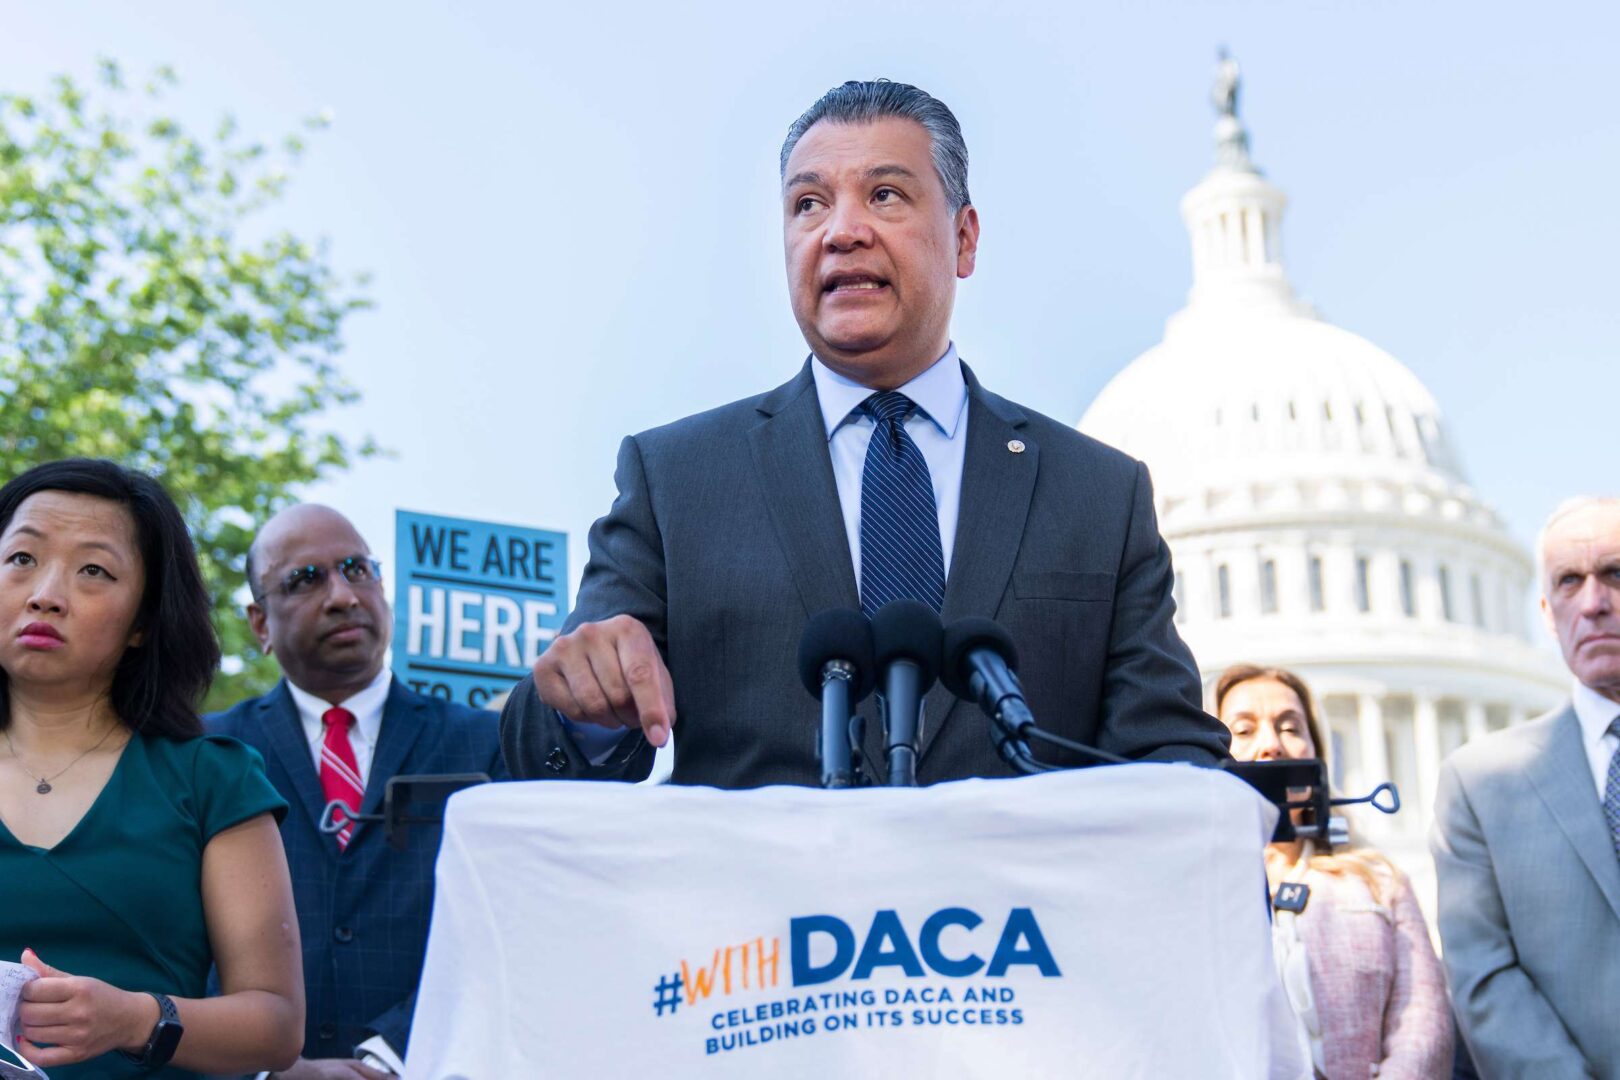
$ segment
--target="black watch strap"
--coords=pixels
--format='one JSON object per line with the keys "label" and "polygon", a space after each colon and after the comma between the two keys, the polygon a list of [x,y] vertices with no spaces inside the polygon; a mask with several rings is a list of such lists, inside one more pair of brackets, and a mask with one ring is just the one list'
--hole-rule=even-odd
{"label": "black watch strap", "polygon": [[123,1056],[148,1069],[158,1068],[166,1064],[172,1059],[184,1030],[176,1007],[171,999],[163,993],[147,991],[159,1006],[160,1015],[142,1052],[137,1055],[122,1051]]}

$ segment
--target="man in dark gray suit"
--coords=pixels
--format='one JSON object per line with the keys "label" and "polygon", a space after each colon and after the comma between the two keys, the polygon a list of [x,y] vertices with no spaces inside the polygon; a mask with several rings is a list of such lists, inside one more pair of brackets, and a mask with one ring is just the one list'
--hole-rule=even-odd
{"label": "man in dark gray suit", "polygon": [[1459,1025],[1482,1078],[1620,1078],[1620,881],[1620,619],[1620,499],[1581,499],[1561,507],[1544,527],[1540,547],[1543,610],[1575,679],[1570,706],[1467,745],[1450,756],[1441,769],[1432,842],[1438,872],[1440,933]]}
{"label": "man in dark gray suit", "polygon": [[[794,655],[808,617],[828,608],[866,608],[903,596],[929,602],[949,621],[971,615],[996,618],[1016,640],[1028,702],[1044,727],[1135,759],[1215,763],[1227,753],[1225,728],[1203,712],[1197,668],[1173,627],[1170,554],[1157,529],[1148,472],[1139,462],[984,389],[958,357],[948,331],[957,281],[974,270],[980,222],[967,194],[967,155],[956,120],[943,104],[914,87],[881,81],[845,84],[824,96],[791,127],[781,157],[784,240],[792,309],[813,354],[793,380],[767,393],[628,438],[619,451],[616,503],[591,531],[589,561],[569,624],[510,697],[502,722],[503,752],[519,777],[639,779],[679,722],[673,781],[730,787],[817,782],[817,705],[798,682]],[[993,750],[986,721],[938,686],[926,698],[917,775],[920,783],[1011,773]],[[868,723],[867,757],[880,762],[876,724]]]}

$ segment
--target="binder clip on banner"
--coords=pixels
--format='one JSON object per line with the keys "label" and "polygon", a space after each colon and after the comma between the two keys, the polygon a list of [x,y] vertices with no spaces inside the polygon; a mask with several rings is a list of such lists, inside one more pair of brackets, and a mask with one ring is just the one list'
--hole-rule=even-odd
{"label": "binder clip on banner", "polygon": [[446,800],[457,791],[489,782],[489,777],[482,773],[451,774],[396,775],[387,781],[380,813],[359,813],[340,800],[330,801],[324,808],[318,826],[322,833],[336,834],[350,823],[382,823],[388,845],[395,851],[403,850],[410,827],[442,824]]}
{"label": "binder clip on banner", "polygon": [[1281,811],[1271,842],[1312,840],[1329,848],[1346,844],[1350,840],[1346,819],[1331,812],[1334,807],[1365,804],[1385,814],[1396,814],[1402,806],[1398,790],[1390,781],[1379,784],[1367,795],[1354,798],[1330,798],[1325,763],[1318,759],[1229,762],[1222,768],[1249,784]]}

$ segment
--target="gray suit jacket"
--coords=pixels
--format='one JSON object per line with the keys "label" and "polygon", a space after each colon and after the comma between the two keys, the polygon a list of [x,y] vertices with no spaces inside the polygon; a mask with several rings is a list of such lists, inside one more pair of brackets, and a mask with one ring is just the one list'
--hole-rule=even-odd
{"label": "gray suit jacket", "polygon": [[1459,1027],[1484,1078],[1620,1078],[1620,864],[1603,815],[1572,707],[1459,748],[1442,766],[1431,841],[1438,874],[1438,921]]}
{"label": "gray suit jacket", "polygon": [[[777,390],[628,438],[620,446],[614,507],[590,530],[590,557],[568,628],[624,612],[646,623],[670,667],[677,709],[674,782],[733,787],[818,783],[816,748],[819,706],[797,679],[795,656],[808,617],[832,607],[860,608],[818,397],[808,364]],[[1226,729],[1202,711],[1199,679],[1190,654],[1173,629],[1170,554],[1156,527],[1148,472],[1139,462],[984,390],[964,365],[970,397],[961,508],[942,614],[946,622],[969,615],[994,617],[1012,633],[1020,654],[1022,679],[1037,720],[1065,736],[1135,758],[1213,763],[1226,754]],[[592,767],[527,679],[515,688],[501,720],[507,766],[519,777],[639,779],[651,768],[651,748],[635,733],[603,765]],[[994,752],[984,717],[937,685],[925,701],[918,782],[1011,774]],[[880,729],[868,700],[867,757],[881,769]],[[1047,759],[1074,764],[1060,752]]]}

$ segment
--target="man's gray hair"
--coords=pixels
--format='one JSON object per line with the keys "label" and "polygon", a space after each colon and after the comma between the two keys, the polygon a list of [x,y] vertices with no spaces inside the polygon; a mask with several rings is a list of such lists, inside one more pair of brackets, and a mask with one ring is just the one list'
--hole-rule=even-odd
{"label": "man's gray hair", "polygon": [[863,124],[889,117],[908,119],[919,123],[929,133],[933,163],[953,213],[971,202],[967,187],[968,154],[957,119],[945,104],[917,87],[884,79],[871,81],[849,81],[828,91],[790,126],[780,154],[780,176],[785,180],[788,161],[795,146],[809,128],[821,121],[845,124]]}
{"label": "man's gray hair", "polygon": [[1557,506],[1546,520],[1537,536],[1535,551],[1537,574],[1544,592],[1546,584],[1544,578],[1546,571],[1545,558],[1546,540],[1555,524],[1569,516],[1593,508],[1605,508],[1620,509],[1620,497],[1584,495],[1566,499]]}

